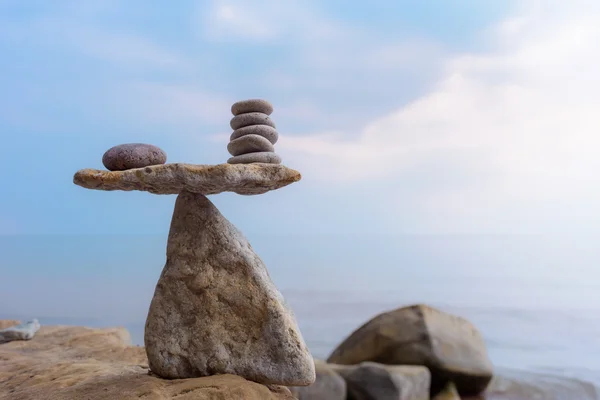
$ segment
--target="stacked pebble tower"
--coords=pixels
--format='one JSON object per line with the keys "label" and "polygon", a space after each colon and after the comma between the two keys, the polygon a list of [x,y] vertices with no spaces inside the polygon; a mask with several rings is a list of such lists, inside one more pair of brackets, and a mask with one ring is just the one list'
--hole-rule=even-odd
{"label": "stacked pebble tower", "polygon": [[275,125],[269,116],[273,111],[273,107],[268,101],[259,99],[250,99],[237,102],[232,105],[231,110],[234,116],[230,122],[230,126],[234,130],[230,137],[230,142],[227,147],[229,153],[233,156],[228,161],[229,164],[243,164],[258,163],[281,164],[281,159],[278,155],[274,153],[274,145],[278,139],[278,133]]}

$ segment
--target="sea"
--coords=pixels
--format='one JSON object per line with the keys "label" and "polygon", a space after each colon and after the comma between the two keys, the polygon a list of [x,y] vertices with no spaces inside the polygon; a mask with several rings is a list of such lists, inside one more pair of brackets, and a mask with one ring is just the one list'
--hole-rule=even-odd
{"label": "sea", "polygon": [[[303,335],[314,357],[325,359],[336,346],[355,329],[377,314],[411,304],[424,303],[466,318],[482,332],[497,375],[486,399],[600,400],[600,236],[556,235],[281,235],[245,234],[265,263],[272,278],[295,315]],[[0,319],[23,319],[38,318],[43,325],[83,325],[93,327],[125,326],[130,332],[133,344],[143,345],[144,320],[155,285],[165,261],[166,235],[0,236]]]}

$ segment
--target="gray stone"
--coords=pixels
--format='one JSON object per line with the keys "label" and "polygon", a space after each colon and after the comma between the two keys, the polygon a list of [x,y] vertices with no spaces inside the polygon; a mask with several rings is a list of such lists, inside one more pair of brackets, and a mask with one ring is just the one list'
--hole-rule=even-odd
{"label": "gray stone", "polygon": [[396,366],[384,365],[371,362],[365,362],[358,365],[350,366],[344,366],[330,365],[330,367],[343,377],[346,382],[349,399],[358,400],[429,400],[431,375],[427,367],[415,366]]}
{"label": "gray stone", "polygon": [[282,161],[279,155],[275,153],[271,152],[257,152],[255,153],[250,153],[232,157],[227,160],[228,164],[251,164],[255,163],[274,164],[280,164]]}
{"label": "gray stone", "polygon": [[489,359],[483,338],[476,328],[465,319],[446,313],[425,305],[414,305],[381,314],[370,320],[350,335],[331,355],[327,361],[331,363],[350,365],[368,361],[394,365],[422,365],[428,367],[432,375],[432,395],[438,392],[451,381],[455,383],[460,395],[472,396],[477,395],[485,390],[493,376],[493,367]]}
{"label": "gray stone", "polygon": [[250,125],[236,130],[231,134],[230,139],[232,141],[241,137],[247,135],[253,134],[262,136],[269,140],[273,144],[277,143],[278,138],[278,134],[277,130],[269,126],[265,125]]}
{"label": "gray stone", "polygon": [[258,112],[263,113],[269,115],[273,112],[273,107],[271,103],[265,100],[259,99],[249,99],[247,100],[239,101],[233,104],[231,108],[231,111],[234,116],[241,114],[254,112]]}
{"label": "gray stone", "polygon": [[266,125],[276,129],[275,123],[270,119],[270,117],[266,114],[258,112],[251,112],[237,115],[232,118],[230,122],[230,127],[234,130],[244,127],[252,125]]}
{"label": "gray stone", "polygon": [[167,245],[167,261],[156,287],[150,307],[145,329],[145,343],[151,371],[164,378],[187,378],[223,374],[233,374],[258,383],[292,386],[311,385],[315,379],[314,364],[291,311],[287,307],[282,296],[271,280],[264,264],[245,238],[217,209],[204,195],[183,192],[177,197]]}
{"label": "gray stone", "polygon": [[347,393],[345,380],[326,363],[320,360],[315,360],[316,378],[315,382],[309,386],[291,388],[292,394],[294,394],[298,400],[346,400]]}
{"label": "gray stone", "polygon": [[36,319],[27,322],[19,325],[13,326],[0,330],[0,343],[5,343],[17,340],[30,340],[34,337],[36,333],[40,328],[40,322]]}
{"label": "gray stone", "polygon": [[156,146],[148,144],[134,143],[124,144],[112,147],[104,153],[102,160],[104,166],[111,171],[119,171],[145,167],[154,165],[165,164],[167,158],[165,152]]}
{"label": "gray stone", "polygon": [[234,165],[228,164],[212,165],[166,164],[138,169],[112,172],[89,169],[80,170],[75,175],[73,180],[75,184],[89,189],[104,190],[122,190],[127,191],[136,190],[145,191],[157,194],[175,194],[185,191],[207,195],[225,192],[232,192],[245,195],[255,195],[278,189],[300,180],[301,176],[299,172],[281,165]]}
{"label": "gray stone", "polygon": [[250,153],[261,152],[274,152],[274,147],[269,140],[262,136],[256,135],[246,135],[241,137],[230,142],[227,147],[228,150],[231,155],[234,156]]}

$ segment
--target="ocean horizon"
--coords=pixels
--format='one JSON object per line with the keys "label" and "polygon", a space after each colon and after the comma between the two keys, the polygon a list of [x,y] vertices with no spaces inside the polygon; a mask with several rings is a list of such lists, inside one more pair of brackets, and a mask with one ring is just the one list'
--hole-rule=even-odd
{"label": "ocean horizon", "polygon": [[[506,375],[526,376],[530,379],[548,379],[567,393],[581,389],[587,383],[600,388],[600,305],[598,301],[600,249],[594,246],[595,237],[515,235],[452,236],[370,235],[246,235],[265,263],[271,276],[295,314],[304,337],[314,357],[325,359],[346,336],[376,314],[411,304],[424,303],[469,319],[482,333],[496,369]],[[0,236],[0,251],[3,256],[0,290],[0,319],[23,319],[38,318],[43,325],[80,325],[92,327],[123,326],[130,331],[133,345],[143,345],[144,322],[155,285],[165,261],[166,235],[110,235],[8,236]],[[567,385],[551,379],[566,379]]]}

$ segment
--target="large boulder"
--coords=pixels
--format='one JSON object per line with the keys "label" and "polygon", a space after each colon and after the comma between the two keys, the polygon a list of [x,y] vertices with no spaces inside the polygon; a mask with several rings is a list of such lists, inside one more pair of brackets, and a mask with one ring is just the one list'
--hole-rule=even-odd
{"label": "large boulder", "polygon": [[187,378],[223,374],[234,374],[259,383],[298,386],[311,385],[315,379],[314,362],[297,326],[294,316],[270,278],[266,267],[245,238],[217,209],[204,195],[183,192],[177,198],[167,245],[167,262],[155,289],[145,327],[145,343],[151,371],[164,378]]}
{"label": "large boulder", "polygon": [[183,380],[164,380],[149,374],[144,347],[129,346],[129,333],[123,329],[92,329],[77,327],[44,326],[31,341],[16,341],[0,345],[0,399],[21,400],[41,399],[54,400],[81,400],[85,399],[104,400],[125,400],[132,399],[161,400],[165,399],[190,400],[234,399],[239,400],[293,400],[288,388],[277,386],[264,386],[233,375],[225,375]]}
{"label": "large boulder", "polygon": [[429,400],[431,376],[429,371],[426,367],[418,366],[392,366],[369,362],[364,362],[358,365],[349,366],[339,365],[330,365],[333,369],[341,375],[347,384],[348,399],[353,400]]}
{"label": "large boulder", "polygon": [[347,393],[345,380],[330,366],[325,362],[321,360],[315,360],[316,380],[312,385],[303,387],[295,387],[291,388],[292,393],[300,400],[346,400]]}
{"label": "large boulder", "polygon": [[366,361],[395,365],[423,365],[430,369],[432,376],[431,394],[435,394],[445,387],[448,382],[453,381],[461,395],[477,395],[485,390],[493,376],[493,367],[489,359],[483,338],[476,328],[467,320],[441,311],[425,305],[414,305],[381,314],[370,320],[354,332],[337,347],[328,359],[328,363],[347,364],[357,364]]}

